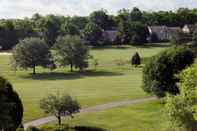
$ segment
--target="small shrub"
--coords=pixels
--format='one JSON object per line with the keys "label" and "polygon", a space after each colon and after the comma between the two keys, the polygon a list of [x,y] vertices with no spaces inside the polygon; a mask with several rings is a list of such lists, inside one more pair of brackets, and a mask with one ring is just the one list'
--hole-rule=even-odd
{"label": "small shrub", "polygon": [[44,110],[45,112],[45,113],[49,114],[49,113],[55,116],[58,120],[58,123],[60,127],[62,124],[62,117],[65,116],[69,116],[73,118],[73,114],[78,113],[80,109],[80,107],[79,103],[70,96],[68,95],[56,93],[58,94],[54,95],[52,94],[48,96],[47,97],[42,99],[40,102],[40,108]]}
{"label": "small shrub", "polygon": [[132,57],[131,62],[131,64],[135,66],[136,67],[141,64],[141,59],[137,51]]}

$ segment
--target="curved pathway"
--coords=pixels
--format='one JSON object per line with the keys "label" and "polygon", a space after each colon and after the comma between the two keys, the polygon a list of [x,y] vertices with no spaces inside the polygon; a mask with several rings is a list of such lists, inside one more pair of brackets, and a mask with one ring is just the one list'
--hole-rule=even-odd
{"label": "curved pathway", "polygon": [[[109,103],[95,106],[93,107],[85,108],[80,110],[80,114],[83,113],[92,113],[105,110],[117,107],[128,106],[128,105],[132,105],[145,102],[147,101],[156,100],[156,97],[148,97],[150,98],[145,98],[133,100],[129,100],[114,102]],[[38,126],[46,124],[50,122],[58,120],[53,116],[49,116],[49,117],[42,118],[29,122],[25,123],[24,126],[25,129],[30,126]]]}

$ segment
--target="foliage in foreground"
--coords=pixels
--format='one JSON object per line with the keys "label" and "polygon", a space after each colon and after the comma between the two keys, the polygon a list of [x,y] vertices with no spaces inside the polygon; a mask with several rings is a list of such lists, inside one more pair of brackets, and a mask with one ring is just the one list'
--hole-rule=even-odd
{"label": "foliage in foreground", "polygon": [[23,112],[23,106],[21,100],[18,95],[13,89],[11,84],[5,79],[1,77],[0,78],[0,130],[7,131],[15,131],[21,123],[22,122]]}
{"label": "foliage in foreground", "polygon": [[12,65],[15,69],[18,67],[26,69],[28,68],[32,68],[33,70],[33,74],[37,73],[36,72],[36,66],[39,66],[46,67],[50,64],[52,63],[51,60],[51,56],[49,48],[46,43],[42,39],[38,38],[27,38],[25,39],[20,41],[13,50]]}
{"label": "foliage in foreground", "polygon": [[58,120],[59,127],[61,124],[61,120],[62,116],[69,116],[73,117],[74,112],[75,113],[78,113],[80,108],[80,107],[79,103],[70,96],[68,95],[61,95],[58,93],[55,95],[49,95],[48,97],[44,98],[40,101],[40,108],[44,110],[45,112],[45,113],[54,115]]}
{"label": "foliage in foreground", "polygon": [[159,97],[163,97],[165,96],[167,92],[174,95],[180,92],[176,84],[179,80],[179,79],[175,77],[175,75],[185,68],[190,65],[194,62],[194,55],[192,51],[188,48],[184,47],[174,47],[162,52],[156,56],[152,57],[149,61],[145,66],[143,70],[143,88],[146,92],[155,94],[156,95]]}
{"label": "foliage in foreground", "polygon": [[197,112],[196,105],[197,107],[197,69],[193,67],[186,69],[181,75],[180,93],[181,94],[173,97],[168,97],[168,98],[166,106],[166,110],[168,114],[168,119],[169,121],[167,130],[170,131],[196,131],[197,127],[197,121],[195,118],[195,116]]}

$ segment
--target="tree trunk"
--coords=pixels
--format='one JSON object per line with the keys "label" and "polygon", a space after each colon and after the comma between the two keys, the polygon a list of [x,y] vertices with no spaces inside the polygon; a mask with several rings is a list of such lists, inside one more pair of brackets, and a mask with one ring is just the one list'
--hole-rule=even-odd
{"label": "tree trunk", "polygon": [[33,69],[33,75],[37,74],[36,73],[36,66],[34,64]]}
{"label": "tree trunk", "polygon": [[61,116],[59,114],[58,119],[58,123],[60,127],[61,125]]}
{"label": "tree trunk", "polygon": [[70,67],[70,71],[73,72],[73,64],[71,62]]}

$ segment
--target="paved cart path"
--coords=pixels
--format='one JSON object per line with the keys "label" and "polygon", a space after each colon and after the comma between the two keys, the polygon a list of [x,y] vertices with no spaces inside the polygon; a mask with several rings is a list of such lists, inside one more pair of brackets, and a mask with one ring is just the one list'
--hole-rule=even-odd
{"label": "paved cart path", "polygon": [[[156,100],[156,97],[148,97],[150,98],[145,98],[133,100],[129,100],[114,102],[104,104],[91,107],[82,109],[80,110],[80,114],[85,113],[92,113],[105,110],[117,107],[128,106],[128,105],[132,105],[145,102],[147,101]],[[30,126],[38,126],[46,124],[50,122],[58,120],[53,116],[49,116],[49,117],[42,118],[29,122],[25,123],[24,125],[25,129]]]}

